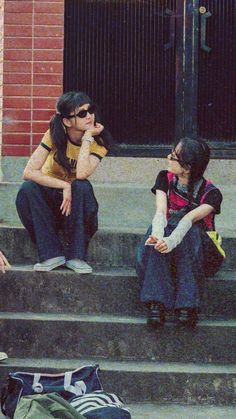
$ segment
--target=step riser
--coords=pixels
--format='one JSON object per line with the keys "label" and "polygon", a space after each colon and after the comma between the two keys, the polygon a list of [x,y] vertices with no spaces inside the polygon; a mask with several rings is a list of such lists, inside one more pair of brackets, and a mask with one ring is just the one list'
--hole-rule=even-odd
{"label": "step riser", "polygon": [[[151,401],[163,403],[203,404],[218,405],[228,405],[236,403],[235,384],[236,374],[198,374],[174,373],[170,372],[166,373],[160,373],[120,371],[112,371],[101,371],[100,375],[103,386],[106,391],[119,394],[126,403],[134,401]],[[3,378],[10,372],[22,370],[21,368],[10,369],[10,367],[0,366],[1,376],[0,386],[4,383]],[[34,369],[25,367],[24,371],[29,372],[46,372],[36,367]],[[55,373],[60,371],[53,369],[47,369],[47,373]]]}
{"label": "step riser", "polygon": [[4,339],[4,347],[8,348],[9,357],[50,358],[58,358],[67,359],[87,357],[120,360],[155,360],[167,362],[195,362],[236,363],[236,327],[227,327],[207,326],[199,325],[196,331],[177,330],[172,326],[166,325],[164,329],[160,331],[148,330],[145,324],[117,323],[89,321],[50,321],[11,319],[1,319],[0,324],[0,332]]}
{"label": "step riser", "polygon": [[[89,255],[88,259],[91,264],[98,266],[109,267],[131,267],[135,266],[135,257],[137,247],[143,235],[137,234],[98,231],[91,241],[89,249]],[[37,255],[35,247],[32,243],[26,231],[20,228],[0,228],[0,248],[8,254],[9,261],[14,264],[34,264],[37,260]],[[236,268],[235,248],[236,244],[236,238],[226,238],[224,241],[224,248],[227,256],[222,266],[225,269],[232,269]]]}
{"label": "step riser", "polygon": [[148,373],[142,374],[138,373],[102,372],[101,374],[102,382],[106,382],[108,391],[113,391],[112,389],[117,388],[117,394],[121,394],[122,399],[129,401],[147,401],[195,404],[205,403],[216,404],[231,404],[236,402],[235,385],[235,376],[216,376],[212,377],[208,375],[175,374],[173,373],[154,374]]}
{"label": "step riser", "polygon": [[[112,228],[115,226],[121,228],[134,227],[145,228],[151,223],[155,210],[155,198],[149,189],[152,187],[155,177],[153,179],[148,186],[138,183],[130,184],[118,182],[114,184],[106,182],[104,183],[93,183],[94,190],[99,206],[99,226],[102,227],[106,226]],[[20,184],[11,183],[5,184],[0,182],[0,217],[3,224],[22,226],[18,216],[15,205],[15,201],[20,185]],[[234,206],[232,203],[232,188],[234,184],[232,183],[232,187],[229,185],[222,187],[223,198],[224,197],[221,210],[221,214],[216,217],[217,228],[223,236],[232,237],[232,232],[234,232],[233,237],[235,237],[236,225],[234,214]]]}
{"label": "step riser", "polygon": [[[134,188],[126,188],[128,187],[119,188],[109,187],[109,185],[100,185],[94,184],[93,186],[96,197],[99,204],[99,226],[114,226],[112,225],[123,227],[129,226],[138,227],[143,227],[147,226],[153,216],[155,201],[154,199],[150,200],[151,195],[150,188],[141,188],[134,191]],[[15,205],[16,198],[20,185],[20,184],[0,184],[0,223],[9,225],[22,226]],[[143,211],[143,206],[145,202],[145,211]]]}
{"label": "step riser", "polygon": [[[80,275],[68,272],[65,268],[60,270],[48,273],[42,273],[30,271],[9,271],[1,278],[0,285],[0,306],[2,311],[54,313],[92,314],[99,314],[103,313],[127,315],[145,315],[147,312],[139,300],[139,296],[141,284],[136,276],[98,275]],[[206,317],[215,316],[227,318],[232,318],[236,317],[236,281],[230,280],[209,279],[206,283],[201,310],[201,316]]]}

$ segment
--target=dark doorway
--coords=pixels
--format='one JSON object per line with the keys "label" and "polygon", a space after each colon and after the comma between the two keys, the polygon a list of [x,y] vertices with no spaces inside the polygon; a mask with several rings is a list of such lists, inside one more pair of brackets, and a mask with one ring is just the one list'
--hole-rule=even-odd
{"label": "dark doorway", "polygon": [[116,142],[120,145],[121,154],[151,156],[164,154],[178,135],[189,135],[200,136],[208,140],[226,156],[228,148],[234,147],[236,136],[236,79],[235,6],[232,0],[215,1],[179,0],[65,0],[65,11],[64,90],[84,90],[100,105],[103,121],[110,129]]}
{"label": "dark doorway", "polygon": [[216,141],[225,142],[232,142],[236,140],[236,2],[231,0],[202,0],[199,16],[199,53],[198,76],[198,132],[201,137]]}

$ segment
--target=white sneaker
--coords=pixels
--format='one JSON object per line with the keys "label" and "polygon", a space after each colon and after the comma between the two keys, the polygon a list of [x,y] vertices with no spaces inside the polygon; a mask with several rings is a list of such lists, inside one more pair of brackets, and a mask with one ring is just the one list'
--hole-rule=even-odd
{"label": "white sneaker", "polygon": [[88,273],[92,273],[92,267],[85,262],[84,260],[76,259],[73,259],[66,261],[66,267],[73,270],[78,273],[84,274]]}
{"label": "white sneaker", "polygon": [[5,353],[4,352],[0,352],[0,361],[4,360],[8,358],[8,355]]}
{"label": "white sneaker", "polygon": [[53,258],[47,260],[40,263],[36,263],[34,266],[34,270],[37,271],[50,271],[66,263],[65,257],[64,256],[61,256]]}

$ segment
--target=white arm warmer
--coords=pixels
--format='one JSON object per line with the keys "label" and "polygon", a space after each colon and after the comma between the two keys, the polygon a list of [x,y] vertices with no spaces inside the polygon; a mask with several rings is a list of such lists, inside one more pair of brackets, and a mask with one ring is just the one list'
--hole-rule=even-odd
{"label": "white arm warmer", "polygon": [[181,243],[182,240],[186,234],[190,229],[192,226],[192,222],[188,219],[181,219],[177,226],[173,231],[170,236],[164,238],[164,240],[168,248],[168,250],[164,252],[167,253],[168,253],[174,249],[177,245]]}
{"label": "white arm warmer", "polygon": [[167,220],[165,215],[162,211],[158,210],[157,210],[153,219],[152,224],[152,232],[151,234],[159,239],[162,239],[164,236],[164,229],[167,225]]}

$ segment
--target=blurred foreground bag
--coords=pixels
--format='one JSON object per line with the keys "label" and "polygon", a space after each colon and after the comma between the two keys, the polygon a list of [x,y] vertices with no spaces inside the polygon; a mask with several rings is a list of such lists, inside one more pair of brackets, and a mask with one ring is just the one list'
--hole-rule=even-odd
{"label": "blurred foreground bag", "polygon": [[102,390],[101,382],[98,375],[99,367],[98,365],[88,365],[72,371],[68,371],[64,373],[56,374],[45,374],[21,372],[10,373],[3,388],[1,396],[1,409],[3,414],[11,419],[13,418],[16,407],[21,397],[28,395],[41,394],[56,392],[66,400],[70,399],[74,396],[80,396],[96,390]]}
{"label": "blurred foreground bag", "polygon": [[50,419],[54,418],[61,419],[83,419],[84,417],[77,412],[69,403],[56,393],[49,393],[51,394],[28,396],[22,397],[18,404],[14,415],[14,419]]}
{"label": "blurred foreground bag", "polygon": [[125,408],[123,400],[118,396],[113,393],[109,393],[102,391],[94,391],[94,392],[86,394],[82,396],[77,396],[70,400],[71,405],[81,414],[87,419],[131,419],[131,416],[129,410]]}

